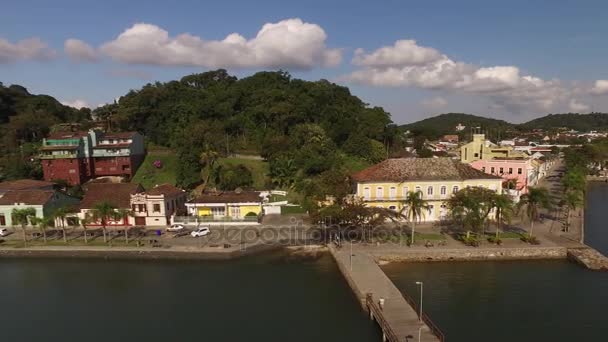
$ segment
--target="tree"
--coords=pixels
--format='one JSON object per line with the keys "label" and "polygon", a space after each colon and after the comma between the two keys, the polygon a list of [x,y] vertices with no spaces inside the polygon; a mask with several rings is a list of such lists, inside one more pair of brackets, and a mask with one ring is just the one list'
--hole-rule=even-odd
{"label": "tree", "polygon": [[47,237],[46,232],[47,228],[53,226],[54,222],[54,218],[45,216],[41,218],[39,218],[35,217],[31,219],[33,225],[37,226],[40,230],[43,236],[43,240],[46,245],[47,241]]}
{"label": "tree", "polygon": [[91,217],[90,213],[87,212],[82,220],[81,218],[79,222],[83,229],[83,235],[85,244],[88,244],[87,225],[93,221]]}
{"label": "tree", "polygon": [[29,207],[31,208],[27,208],[17,209],[18,208],[13,209],[11,215],[13,224],[18,224],[21,226],[22,230],[24,246],[27,247],[27,243],[26,226],[30,223],[32,219],[36,217],[36,209]]}
{"label": "tree", "polygon": [[56,210],[53,214],[54,218],[60,221],[60,226],[62,230],[63,239],[66,244],[67,242],[67,237],[66,226],[65,222],[68,215],[70,214],[71,210],[67,207],[61,207]]}
{"label": "tree", "polygon": [[106,230],[108,221],[116,220],[121,218],[120,213],[117,212],[117,208],[112,204],[106,201],[104,201],[96,204],[90,211],[90,216],[92,221],[101,223],[103,233],[104,243],[107,243],[107,232]]}
{"label": "tree", "polygon": [[[120,218],[124,220],[126,220],[128,216],[134,216],[134,214],[131,210],[125,209],[116,209],[116,218]],[[127,244],[129,243],[129,239],[128,234],[129,227],[128,226],[124,228],[125,238],[125,243]]]}
{"label": "tree", "polygon": [[570,191],[580,192],[584,193],[586,185],[586,174],[582,169],[578,167],[574,167],[569,169],[564,175],[561,180],[562,184],[564,188],[564,192],[566,193]]}
{"label": "tree", "polygon": [[423,200],[421,191],[410,191],[402,202],[402,208],[399,214],[403,215],[412,224],[411,243],[413,245],[415,241],[415,231],[416,223],[420,222],[426,215],[426,214],[430,209],[429,205]]}
{"label": "tree", "polygon": [[203,180],[203,184],[196,190],[200,193],[204,192],[214,171],[214,167],[216,162],[219,157],[218,153],[212,149],[208,143],[205,143],[203,151],[200,156],[200,162],[203,166],[203,174],[202,176]]}
{"label": "tree", "polygon": [[216,175],[215,184],[222,190],[234,190],[240,187],[250,187],[253,183],[253,175],[251,171],[245,165],[241,164],[235,165],[221,165],[216,168]]}
{"label": "tree", "polygon": [[479,233],[481,233],[486,223],[486,221],[493,207],[496,194],[495,191],[481,187],[466,187],[451,196],[446,203],[449,210],[454,221],[459,223],[466,229]]}
{"label": "tree", "polygon": [[495,211],[496,233],[495,237],[497,242],[499,239],[499,232],[501,231],[501,227],[503,223],[508,223],[510,222],[514,207],[514,203],[512,199],[509,195],[505,194],[494,194],[491,199],[491,206]]}
{"label": "tree", "polygon": [[571,212],[582,206],[584,202],[582,192],[578,191],[571,190],[571,191],[566,192],[563,202],[565,204],[567,211],[566,231],[570,231],[569,230],[571,219]]}
{"label": "tree", "polygon": [[549,192],[546,188],[540,188],[530,187],[528,193],[521,196],[518,205],[518,211],[523,209],[522,213],[530,220],[530,226],[529,237],[532,237],[533,235],[534,222],[538,220],[540,213],[540,209],[551,209],[552,205]]}

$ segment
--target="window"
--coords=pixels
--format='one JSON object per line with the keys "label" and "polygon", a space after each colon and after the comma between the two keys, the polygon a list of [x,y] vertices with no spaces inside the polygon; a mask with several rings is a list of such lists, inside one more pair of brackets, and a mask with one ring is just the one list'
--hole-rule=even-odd
{"label": "window", "polygon": [[440,190],[440,194],[441,196],[445,196],[447,193],[447,187],[445,186],[441,186]]}
{"label": "window", "polygon": [[415,193],[421,193],[421,187],[420,186],[416,186],[415,189]]}
{"label": "window", "polygon": [[138,211],[141,212],[145,212],[146,210],[145,204],[139,204],[137,205],[138,207]]}
{"label": "window", "polygon": [[522,173],[522,168],[518,168],[518,172],[517,172],[520,176]]}
{"label": "window", "polygon": [[369,187],[365,187],[363,191],[363,195],[364,199],[368,200],[371,196],[370,188]]}
{"label": "window", "polygon": [[223,207],[212,207],[211,210],[213,216],[225,216],[225,208]]}
{"label": "window", "polygon": [[160,204],[153,204],[153,212],[160,212]]}
{"label": "window", "polygon": [[392,200],[393,199],[395,198],[397,194],[396,191],[396,187],[390,187],[389,192],[389,196]]}
{"label": "window", "polygon": [[389,206],[388,209],[392,210],[396,210],[396,206],[392,205],[394,206]]}
{"label": "window", "polygon": [[486,167],[482,167],[481,170],[481,171],[485,173],[486,171]]}
{"label": "window", "polygon": [[502,174],[504,173],[504,171],[503,167],[500,167],[499,169],[499,173]]}
{"label": "window", "polygon": [[491,167],[490,171],[491,169],[490,173],[493,174],[495,173],[495,167]]}
{"label": "window", "polygon": [[457,186],[453,186],[452,193],[454,194],[458,192],[459,191],[459,187]]}
{"label": "window", "polygon": [[432,186],[428,186],[427,190],[427,194],[428,196],[432,196],[433,194],[433,188]]}
{"label": "window", "polygon": [[474,157],[478,157],[480,155],[478,153],[474,153]]}
{"label": "window", "polygon": [[70,169],[69,172],[71,174],[75,174],[76,172],[76,170],[74,169]]}
{"label": "window", "polygon": [[377,187],[376,192],[376,197],[378,198],[382,198],[384,197],[383,188],[384,187]]}
{"label": "window", "polygon": [[409,187],[403,187],[403,197],[407,197],[409,193]]}
{"label": "window", "polygon": [[241,216],[241,214],[240,207],[236,206],[237,207],[231,207],[230,209],[230,213],[231,217],[240,218]]}
{"label": "window", "polygon": [[513,168],[510,167],[508,170],[508,173],[511,174],[513,173]]}

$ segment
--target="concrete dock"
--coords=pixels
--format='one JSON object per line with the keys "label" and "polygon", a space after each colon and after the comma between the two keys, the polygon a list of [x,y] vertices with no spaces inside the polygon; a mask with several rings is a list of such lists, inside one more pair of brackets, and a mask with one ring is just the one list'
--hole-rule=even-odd
{"label": "concrete dock", "polygon": [[[419,320],[417,312],[406,300],[402,294],[380,268],[373,258],[369,254],[356,250],[351,254],[349,246],[338,249],[332,246],[330,250],[344,276],[365,310],[370,311],[374,309],[373,315],[381,317],[373,317],[379,324],[383,332],[383,341],[405,341],[408,335],[410,341],[418,341],[419,333],[422,341],[442,341],[431,330],[428,325]],[[367,299],[368,294],[372,295],[373,300],[376,305],[380,298],[384,298],[384,306],[379,310],[378,304],[375,308],[370,308]],[[412,296],[417,300],[417,296]]]}

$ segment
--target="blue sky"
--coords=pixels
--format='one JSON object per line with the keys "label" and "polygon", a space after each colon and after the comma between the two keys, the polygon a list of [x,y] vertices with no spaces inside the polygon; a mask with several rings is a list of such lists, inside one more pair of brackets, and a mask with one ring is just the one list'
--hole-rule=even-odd
{"label": "blue sky", "polygon": [[[46,93],[66,102],[80,101],[92,107],[109,101],[148,82],[176,79],[186,74],[224,67],[240,78],[259,70],[287,69],[296,77],[312,80],[324,78],[344,84],[367,102],[387,109],[400,124],[444,112],[469,112],[519,122],[551,112],[608,111],[608,73],[605,41],[608,31],[608,3],[600,1],[337,1],[242,1],[226,0],[219,2],[187,1],[77,1],[69,0],[39,1],[23,0],[5,4],[0,12],[0,82],[22,84],[35,93]],[[264,24],[272,24],[271,34],[255,39]],[[239,36],[227,43],[224,39],[232,32]],[[68,49],[64,45],[68,39],[78,40]],[[185,33],[189,34],[185,40],[176,37]]]}

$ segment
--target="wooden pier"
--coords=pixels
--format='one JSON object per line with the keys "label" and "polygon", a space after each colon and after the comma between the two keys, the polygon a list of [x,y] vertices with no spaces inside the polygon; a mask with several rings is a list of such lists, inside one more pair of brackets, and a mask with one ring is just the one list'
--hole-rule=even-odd
{"label": "wooden pier", "polygon": [[[394,342],[411,341],[442,342],[446,339],[443,334],[425,313],[421,320],[418,315],[417,308],[413,300],[402,294],[380,268],[371,255],[361,251],[351,252],[348,246],[338,249],[331,246],[330,250],[345,278],[359,300],[363,308],[369,312],[370,318],[378,323],[383,333],[382,340]],[[381,308],[380,299],[385,300]]]}

